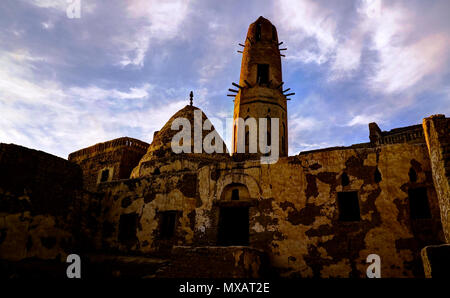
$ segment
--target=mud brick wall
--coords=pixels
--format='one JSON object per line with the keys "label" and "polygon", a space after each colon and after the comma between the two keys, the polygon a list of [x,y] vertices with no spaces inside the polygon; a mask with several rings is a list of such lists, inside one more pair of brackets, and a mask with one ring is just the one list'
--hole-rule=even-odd
{"label": "mud brick wall", "polygon": [[52,259],[58,257],[65,257],[65,253],[70,253],[75,246],[75,240],[72,234],[74,230],[73,220],[74,212],[74,204],[80,196],[82,184],[81,170],[78,166],[58,157],[39,151],[28,149],[20,146],[9,144],[0,144],[0,259],[11,260],[18,260],[34,257],[44,259]]}
{"label": "mud brick wall", "polygon": [[[264,195],[268,199],[272,198],[268,208],[261,216],[272,214],[269,226],[265,229],[256,226],[253,228],[269,235],[277,232],[271,242],[272,248],[273,264],[281,269],[282,274],[290,275],[332,277],[364,277],[367,266],[365,259],[370,253],[378,254],[381,258],[381,274],[385,277],[423,276],[420,254],[420,249],[428,244],[442,243],[443,239],[437,199],[433,184],[429,159],[425,145],[397,144],[368,149],[334,150],[302,155],[287,160],[288,168],[281,163],[274,165],[270,171],[273,175],[261,175],[269,180],[261,185],[269,184],[268,194]],[[337,202],[337,192],[357,191],[361,220],[346,222],[339,220],[339,210]],[[411,219],[410,212],[408,190],[417,187],[426,187],[431,214],[431,219]],[[417,174],[417,180],[412,182],[408,174],[412,167]],[[349,182],[345,187],[342,183],[343,172],[347,174]],[[381,181],[377,182],[374,175],[377,170],[381,175]]]}
{"label": "mud brick wall", "polygon": [[[373,252],[381,256],[382,276],[387,277],[424,276],[419,250],[427,245],[439,244],[444,241],[436,192],[434,188],[427,148],[425,144],[395,144],[369,148],[335,148],[281,159],[275,165],[261,165],[258,161],[202,163],[180,157],[176,160],[166,160],[165,165],[158,165],[159,173],[134,179],[103,183],[99,189],[103,194],[102,227],[103,237],[100,245],[105,249],[113,249],[123,252],[154,253],[169,254],[172,247],[177,245],[206,246],[217,245],[220,213],[223,206],[249,207],[249,245],[266,253],[274,270],[281,276],[322,277],[365,277],[366,257]],[[339,221],[338,192],[357,191],[361,220],[352,222]],[[411,219],[408,191],[419,186],[426,189],[431,214],[431,218]],[[161,215],[167,211],[176,211],[175,234],[169,239],[161,239]],[[234,185],[247,188],[247,194],[238,201],[229,201],[230,195],[225,193]],[[342,186],[342,177],[345,172],[349,183]],[[411,181],[410,172],[415,171],[416,178]]]}
{"label": "mud brick wall", "polygon": [[269,273],[266,262],[265,255],[261,252],[255,249],[240,246],[230,247],[197,247],[175,246],[172,251],[172,261],[168,266],[161,268],[157,273],[156,277],[161,278],[256,278],[267,277]]}
{"label": "mud brick wall", "polygon": [[125,137],[102,143],[80,150],[69,155],[69,161],[79,164],[83,172],[83,182],[84,188],[91,191],[95,191],[97,185],[100,181],[101,172],[104,170],[109,170],[108,181],[122,179],[128,179],[134,167],[136,167],[142,157],[146,153],[148,145],[147,143],[134,139]]}
{"label": "mud brick wall", "polygon": [[424,119],[423,125],[430,157],[434,183],[435,183],[440,203],[442,221],[447,243],[450,243],[450,118],[447,118],[443,115],[436,115]]}

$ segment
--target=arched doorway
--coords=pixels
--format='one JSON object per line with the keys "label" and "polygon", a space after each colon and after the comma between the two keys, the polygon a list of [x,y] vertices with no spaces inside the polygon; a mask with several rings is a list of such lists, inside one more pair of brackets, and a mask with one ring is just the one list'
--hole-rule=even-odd
{"label": "arched doorway", "polygon": [[249,243],[249,206],[250,198],[248,190],[245,185],[237,183],[232,183],[224,188],[221,198],[219,211],[218,232],[218,245],[223,246],[247,246]]}

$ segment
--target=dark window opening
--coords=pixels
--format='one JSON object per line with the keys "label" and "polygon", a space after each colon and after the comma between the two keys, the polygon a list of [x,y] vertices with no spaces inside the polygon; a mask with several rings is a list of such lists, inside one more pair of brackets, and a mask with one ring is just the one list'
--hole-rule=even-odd
{"label": "dark window opening", "polygon": [[218,240],[218,245],[226,246],[235,245],[241,245],[245,246],[249,244],[249,207],[221,207],[219,215]]}
{"label": "dark window opening", "polygon": [[269,80],[269,65],[267,64],[258,64],[257,67],[257,80],[258,84],[268,84]]}
{"label": "dark window opening", "polygon": [[350,182],[348,175],[344,172],[341,176],[341,182],[342,186],[347,186],[351,183]]}
{"label": "dark window opening", "polygon": [[431,218],[431,214],[427,194],[427,190],[424,186],[419,188],[409,189],[408,191],[408,195],[410,207],[410,213],[411,219],[424,219]]}
{"label": "dark window opening", "polygon": [[176,216],[177,212],[175,211],[166,211],[161,213],[160,232],[160,238],[163,239],[169,239],[173,237],[174,235],[175,230]]}
{"label": "dark window opening", "polygon": [[249,132],[250,131],[246,130],[245,135],[245,145],[248,146],[249,146]]}
{"label": "dark window opening", "polygon": [[381,182],[382,178],[381,174],[378,168],[377,167],[374,173],[374,181],[377,183]]}
{"label": "dark window opening", "polygon": [[353,191],[354,192],[338,192],[338,197],[339,219],[341,221],[360,221],[360,211],[357,192]]}
{"label": "dark window opening", "polygon": [[255,37],[256,41],[262,40],[261,39],[261,24],[257,24],[256,27]]}
{"label": "dark window opening", "polygon": [[412,168],[411,167],[408,174],[409,176],[410,182],[416,182],[417,180],[417,175],[416,171]]}
{"label": "dark window opening", "polygon": [[100,182],[104,182],[108,181],[109,175],[109,170],[107,169],[105,170],[103,170],[101,174],[101,178]]}
{"label": "dark window opening", "polygon": [[233,189],[232,192],[231,200],[239,200],[239,190],[237,189]]}
{"label": "dark window opening", "polygon": [[159,168],[155,168],[154,172],[152,173],[155,175],[159,175],[160,173],[160,169]]}
{"label": "dark window opening", "polygon": [[272,40],[275,41],[277,40],[277,35],[275,26],[272,25]]}

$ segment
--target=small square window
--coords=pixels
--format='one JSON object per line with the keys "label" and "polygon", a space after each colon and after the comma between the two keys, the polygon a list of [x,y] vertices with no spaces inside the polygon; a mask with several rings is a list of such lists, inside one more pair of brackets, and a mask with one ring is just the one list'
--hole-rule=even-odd
{"label": "small square window", "polygon": [[267,64],[258,64],[257,67],[257,80],[258,84],[268,84],[269,82],[269,65]]}
{"label": "small square window", "polygon": [[260,41],[261,39],[261,25],[259,22],[256,26],[256,28],[255,37],[256,41]]}
{"label": "small square window", "polygon": [[231,200],[239,200],[239,189],[233,189],[232,192]]}
{"label": "small square window", "polygon": [[176,211],[166,211],[161,213],[160,230],[160,238],[163,239],[169,239],[173,237],[174,236],[176,219]]}
{"label": "small square window", "polygon": [[104,182],[108,181],[109,175],[109,169],[105,169],[107,170],[103,170],[101,173],[101,177],[100,182]]}
{"label": "small square window", "polygon": [[359,206],[358,195],[356,191],[351,192],[339,192],[337,197],[338,201],[339,215],[339,221],[360,221],[360,210]]}
{"label": "small square window", "polygon": [[408,193],[410,208],[410,213],[411,219],[424,219],[431,218],[431,214],[427,194],[427,189],[424,187],[418,187],[420,188],[408,189]]}

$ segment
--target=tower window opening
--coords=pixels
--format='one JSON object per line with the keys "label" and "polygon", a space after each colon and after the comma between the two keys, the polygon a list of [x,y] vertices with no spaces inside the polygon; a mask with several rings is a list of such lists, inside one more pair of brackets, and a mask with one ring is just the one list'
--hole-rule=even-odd
{"label": "tower window opening", "polygon": [[257,24],[256,27],[255,37],[256,41],[260,41],[261,39],[261,24]]}
{"label": "tower window opening", "polygon": [[408,194],[410,209],[410,215],[411,219],[427,219],[431,218],[431,214],[427,194],[427,189],[424,187],[420,187],[418,188],[408,189]]}
{"label": "tower window opening", "polygon": [[239,200],[239,189],[233,189],[232,192],[231,200]]}
{"label": "tower window opening", "polygon": [[337,198],[338,202],[339,216],[339,221],[360,221],[360,211],[357,192],[355,190],[350,192],[338,192],[338,196]]}
{"label": "tower window opening", "polygon": [[268,84],[269,80],[269,65],[267,64],[258,64],[257,67],[257,81],[259,85],[266,84]]}
{"label": "tower window opening", "polygon": [[275,26],[272,25],[272,40],[275,41],[277,40],[277,35]]}

